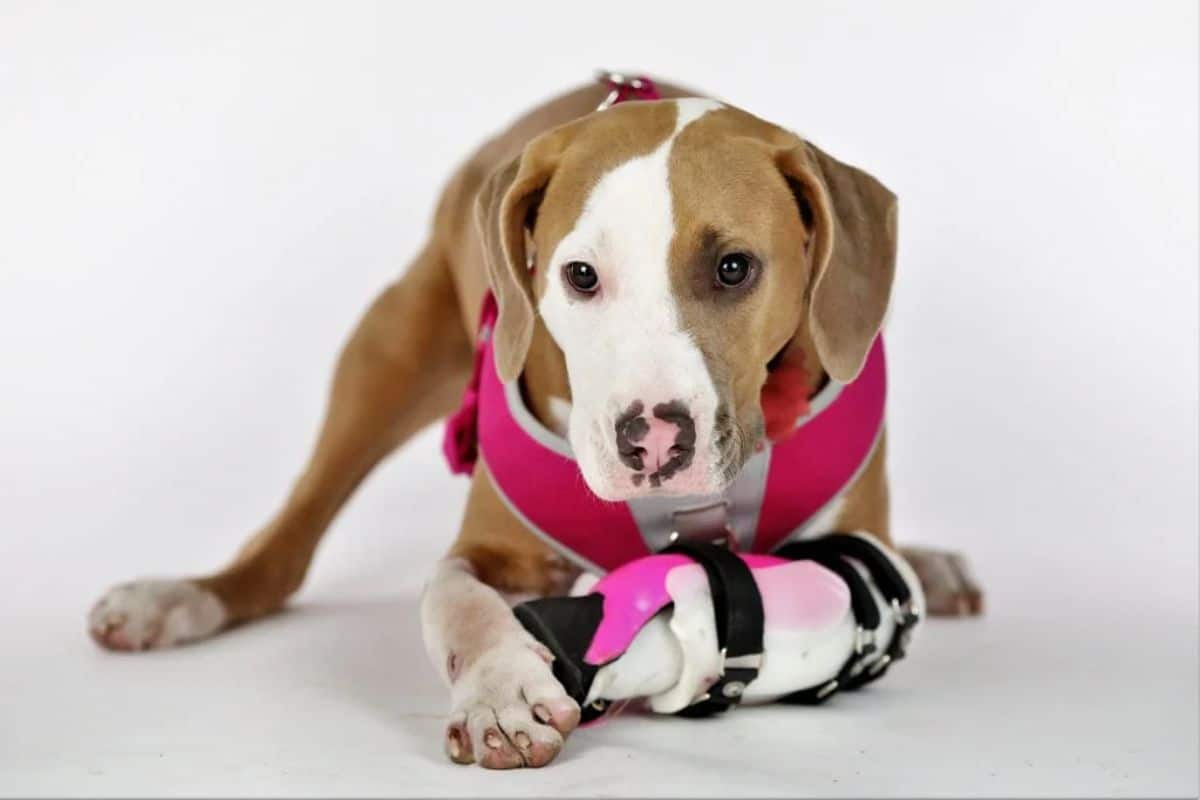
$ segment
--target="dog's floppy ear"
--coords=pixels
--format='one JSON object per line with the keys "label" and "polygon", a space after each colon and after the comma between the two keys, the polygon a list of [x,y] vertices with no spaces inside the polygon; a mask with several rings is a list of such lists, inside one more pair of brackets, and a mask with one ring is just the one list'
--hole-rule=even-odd
{"label": "dog's floppy ear", "polygon": [[867,173],[836,160],[805,141],[780,151],[776,161],[794,189],[807,225],[814,230],[812,255],[813,271],[807,290],[807,314],[810,332],[823,368],[833,378],[844,383],[858,375],[872,342],[882,326],[890,296],[895,266],[897,223],[897,201],[895,195]]}
{"label": "dog's floppy ear", "polygon": [[535,321],[535,303],[531,264],[527,250],[527,235],[531,234],[541,197],[556,167],[567,140],[567,131],[558,128],[530,142],[521,154],[500,167],[486,180],[478,196],[475,208],[476,222],[482,239],[490,283],[498,304],[499,314],[493,335],[497,371],[503,381],[515,380],[522,372],[532,337]]}

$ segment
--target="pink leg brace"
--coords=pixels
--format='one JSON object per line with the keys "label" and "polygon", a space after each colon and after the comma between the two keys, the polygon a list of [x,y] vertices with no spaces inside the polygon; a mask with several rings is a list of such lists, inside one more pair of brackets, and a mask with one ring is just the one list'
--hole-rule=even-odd
{"label": "pink leg brace", "polygon": [[905,652],[924,611],[924,599],[915,573],[901,557],[867,534],[836,534],[789,544],[773,555],[737,555],[715,545],[677,544],[677,550],[635,560],[605,575],[583,596],[534,600],[513,609],[523,625],[555,654],[554,673],[584,710],[585,721],[599,717],[614,702],[644,697],[653,711],[703,717],[741,702],[819,703],[840,690],[855,689],[883,675]]}

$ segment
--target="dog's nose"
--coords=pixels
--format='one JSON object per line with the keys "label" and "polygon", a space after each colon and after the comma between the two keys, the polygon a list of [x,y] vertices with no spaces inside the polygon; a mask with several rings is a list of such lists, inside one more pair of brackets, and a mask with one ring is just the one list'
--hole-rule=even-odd
{"label": "dog's nose", "polygon": [[676,441],[680,428],[672,422],[656,418],[651,418],[647,420],[648,429],[638,444],[644,451],[645,468],[655,472],[672,457],[671,451],[677,447]]}
{"label": "dog's nose", "polygon": [[644,415],[644,404],[639,401],[632,404],[617,421],[616,428],[617,451],[621,461],[636,472],[633,479],[636,486],[648,477],[651,486],[657,487],[691,463],[695,442],[695,425],[687,407],[678,400],[655,405],[651,415]]}

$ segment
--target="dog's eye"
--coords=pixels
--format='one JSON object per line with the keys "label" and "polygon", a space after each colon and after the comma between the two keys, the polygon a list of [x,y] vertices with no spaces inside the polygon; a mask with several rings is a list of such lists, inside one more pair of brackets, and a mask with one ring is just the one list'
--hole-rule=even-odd
{"label": "dog's eye", "polygon": [[578,261],[573,261],[566,264],[564,268],[564,275],[570,286],[577,291],[584,294],[591,294],[597,290],[599,283],[599,279],[595,269],[589,263]]}
{"label": "dog's eye", "polygon": [[718,286],[731,288],[743,284],[751,274],[753,263],[751,257],[745,253],[735,252],[723,256],[719,261],[716,272],[716,281]]}

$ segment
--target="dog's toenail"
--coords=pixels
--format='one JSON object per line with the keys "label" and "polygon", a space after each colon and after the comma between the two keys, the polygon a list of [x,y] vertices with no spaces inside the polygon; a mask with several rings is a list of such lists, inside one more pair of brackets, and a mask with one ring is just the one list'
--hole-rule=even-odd
{"label": "dog's toenail", "polygon": [[533,708],[533,715],[542,723],[549,723],[552,718],[551,713],[543,705],[538,705]]}
{"label": "dog's toenail", "polygon": [[497,732],[493,730],[488,730],[485,735],[484,742],[486,746],[492,749],[500,749],[502,742],[501,738]]}
{"label": "dog's toenail", "polygon": [[514,737],[514,741],[518,748],[526,751],[531,745],[531,741],[528,735],[522,731],[518,731]]}

